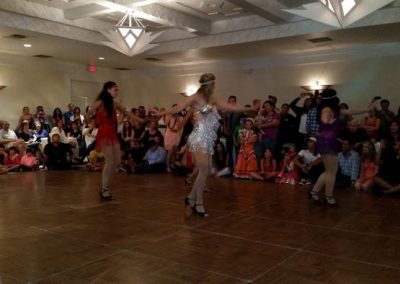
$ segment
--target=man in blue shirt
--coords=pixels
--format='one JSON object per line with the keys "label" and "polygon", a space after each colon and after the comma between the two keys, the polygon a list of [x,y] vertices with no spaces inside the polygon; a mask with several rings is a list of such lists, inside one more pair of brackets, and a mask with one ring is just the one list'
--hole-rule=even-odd
{"label": "man in blue shirt", "polygon": [[341,187],[352,188],[359,176],[360,168],[360,158],[358,153],[352,149],[352,146],[348,140],[342,140],[342,151],[338,155],[338,161],[339,167],[336,180],[336,186]]}
{"label": "man in blue shirt", "polygon": [[133,172],[138,173],[153,173],[162,172],[166,170],[166,151],[163,147],[159,146],[159,142],[157,138],[156,140],[151,140],[149,149],[146,153],[143,159],[143,163],[142,163],[135,168],[134,167]]}

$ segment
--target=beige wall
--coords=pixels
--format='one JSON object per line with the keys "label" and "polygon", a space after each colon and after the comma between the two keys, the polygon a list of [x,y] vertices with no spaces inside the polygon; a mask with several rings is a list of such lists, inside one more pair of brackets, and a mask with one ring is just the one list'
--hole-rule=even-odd
{"label": "beige wall", "polygon": [[65,110],[67,104],[70,100],[70,92],[71,80],[77,80],[101,83],[108,80],[116,80],[122,89],[120,95],[122,103],[128,107],[141,105],[150,106],[168,106],[183,99],[179,93],[185,90],[186,85],[191,84],[197,85],[198,78],[202,72],[214,72],[217,77],[217,94],[223,101],[230,95],[236,95],[240,104],[250,103],[255,98],[265,99],[267,94],[276,95],[279,99],[278,103],[289,102],[302,91],[301,85],[309,84],[314,80],[333,85],[338,91],[342,100],[347,102],[353,107],[360,107],[365,106],[372,96],[379,95],[392,100],[392,109],[397,109],[400,104],[399,90],[400,86],[400,57],[382,57],[357,61],[346,61],[311,64],[302,64],[293,66],[283,65],[264,68],[241,68],[238,63],[221,63],[184,69],[180,68],[160,69],[137,71],[119,71],[108,69],[100,69],[94,74],[87,72],[86,67],[73,64],[45,65],[34,62],[17,62],[17,64],[0,64],[0,85],[7,85],[6,89],[0,90],[1,119],[9,120],[13,127],[17,121],[23,106],[29,106],[32,110],[39,104],[43,105],[47,113],[51,113],[54,107],[58,106]]}

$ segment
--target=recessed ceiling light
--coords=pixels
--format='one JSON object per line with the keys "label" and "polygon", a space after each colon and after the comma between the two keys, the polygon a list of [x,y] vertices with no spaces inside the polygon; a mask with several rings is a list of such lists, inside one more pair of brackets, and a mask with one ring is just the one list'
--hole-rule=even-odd
{"label": "recessed ceiling light", "polygon": [[32,46],[31,44],[23,44],[23,46],[28,48]]}
{"label": "recessed ceiling light", "polygon": [[99,60],[104,60],[106,58],[102,57],[98,57]]}

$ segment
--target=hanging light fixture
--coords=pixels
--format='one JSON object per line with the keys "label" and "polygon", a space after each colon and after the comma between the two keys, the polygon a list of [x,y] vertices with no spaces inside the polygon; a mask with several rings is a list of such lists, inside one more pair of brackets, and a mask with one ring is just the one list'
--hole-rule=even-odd
{"label": "hanging light fixture", "polygon": [[145,31],[145,27],[141,21],[141,20],[134,16],[133,11],[129,11],[117,24],[116,27],[119,33],[129,48],[130,49],[132,49],[139,38]]}

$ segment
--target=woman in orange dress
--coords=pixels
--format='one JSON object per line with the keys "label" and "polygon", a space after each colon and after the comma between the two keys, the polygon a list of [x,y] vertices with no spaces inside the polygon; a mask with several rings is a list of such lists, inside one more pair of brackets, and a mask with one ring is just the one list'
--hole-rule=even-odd
{"label": "woman in orange dress", "polygon": [[254,120],[251,118],[247,118],[245,121],[245,128],[241,131],[240,136],[240,148],[235,169],[234,176],[238,178],[251,178],[252,174],[258,172],[257,162],[255,153],[254,148],[254,144],[257,140],[257,135],[254,130]]}

